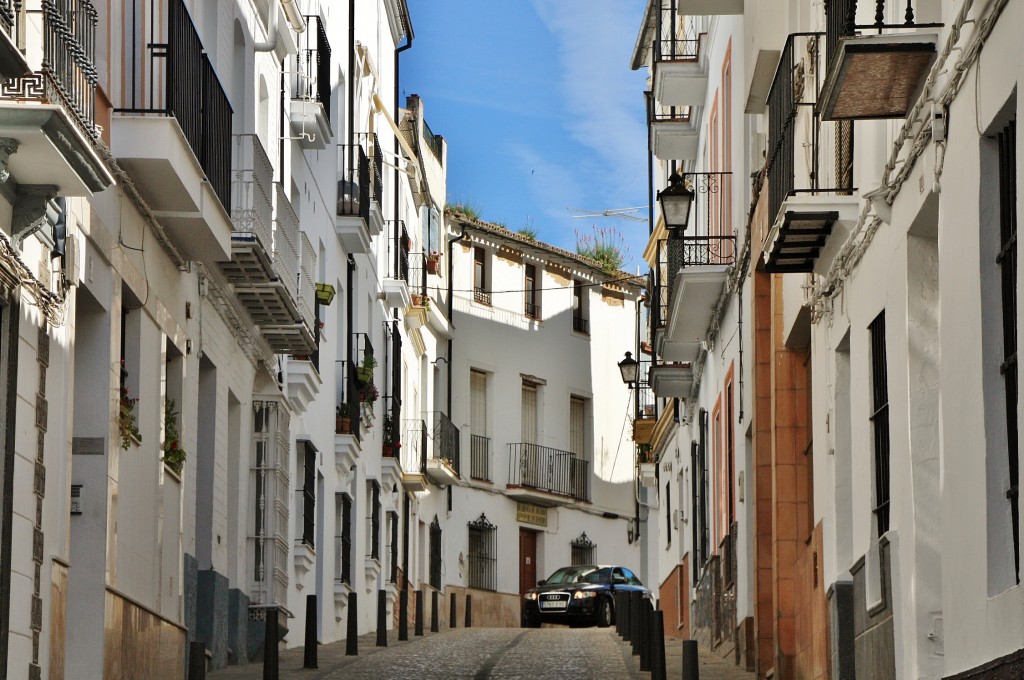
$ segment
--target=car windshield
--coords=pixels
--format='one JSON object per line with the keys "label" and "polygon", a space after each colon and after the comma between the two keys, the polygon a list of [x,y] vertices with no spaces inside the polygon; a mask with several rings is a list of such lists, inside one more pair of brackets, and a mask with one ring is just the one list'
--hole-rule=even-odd
{"label": "car windshield", "polygon": [[546,580],[546,584],[595,583],[608,583],[610,569],[599,569],[593,566],[576,566],[574,567],[564,567],[556,571]]}

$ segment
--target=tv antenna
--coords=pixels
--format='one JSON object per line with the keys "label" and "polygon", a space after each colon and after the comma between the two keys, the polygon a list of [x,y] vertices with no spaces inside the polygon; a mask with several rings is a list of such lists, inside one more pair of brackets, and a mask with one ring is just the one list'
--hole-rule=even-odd
{"label": "tv antenna", "polygon": [[576,208],[566,208],[568,210],[580,213],[582,214],[571,215],[572,218],[590,218],[607,217],[615,219],[621,219],[640,222],[647,222],[647,218],[638,217],[634,214],[646,209],[650,206],[638,206],[625,208],[596,210],[591,210]]}

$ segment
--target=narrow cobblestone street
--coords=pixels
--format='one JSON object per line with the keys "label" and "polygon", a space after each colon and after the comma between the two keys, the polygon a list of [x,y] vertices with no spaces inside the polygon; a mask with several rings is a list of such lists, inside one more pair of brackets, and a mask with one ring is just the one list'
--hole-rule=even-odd
{"label": "narrow cobblestone street", "polygon": [[[639,671],[639,659],[631,654],[629,645],[618,638],[612,629],[573,629],[554,627],[541,629],[485,628],[448,630],[422,637],[410,636],[409,642],[398,642],[395,632],[389,633],[389,647],[375,647],[375,634],[360,637],[359,656],[345,656],[345,642],[322,645],[318,651],[318,669],[302,669],[303,652],[302,648],[282,650],[280,658],[280,680],[465,680],[647,680],[651,674]],[[741,671],[702,648],[701,653],[701,680],[751,680],[755,675]],[[262,664],[233,667],[207,674],[209,680],[257,679],[262,677]],[[681,678],[681,640],[668,638],[666,648],[667,678]]]}

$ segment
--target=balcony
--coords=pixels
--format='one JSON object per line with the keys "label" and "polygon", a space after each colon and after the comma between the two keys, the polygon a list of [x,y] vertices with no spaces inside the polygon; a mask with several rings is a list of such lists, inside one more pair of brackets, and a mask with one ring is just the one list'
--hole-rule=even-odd
{"label": "balcony", "polygon": [[648,359],[642,359],[638,362],[637,383],[635,388],[638,392],[636,396],[636,406],[632,429],[633,439],[636,444],[652,444],[655,426],[657,422],[657,404],[655,395],[648,381],[650,368],[653,363]]}
{"label": "balcony", "polygon": [[693,210],[698,231],[704,235],[686,236],[681,229],[671,232],[669,238],[658,241],[654,313],[655,343],[660,357],[670,361],[690,361],[696,359],[702,341],[707,335],[711,320],[735,260],[735,240],[731,214],[732,174],[727,173],[699,173],[687,175],[694,192]]}
{"label": "balcony", "polygon": [[298,35],[300,42],[296,59],[295,90],[291,104],[289,117],[293,133],[302,147],[308,150],[323,150],[334,136],[330,124],[331,92],[331,48],[323,20],[318,16],[305,16],[307,30]]}
{"label": "balcony", "polygon": [[906,116],[918,97],[928,72],[936,58],[937,30],[943,24],[917,23],[913,1],[895,3],[879,0],[858,8],[857,0],[825,0],[827,30],[826,37],[827,70],[819,101],[819,111],[823,120],[902,118]]}
{"label": "balcony", "polygon": [[428,487],[428,479],[426,475],[427,465],[428,433],[425,421],[418,419],[405,421],[403,440],[405,444],[401,453],[402,471],[402,480],[405,490],[412,492],[426,491]]}
{"label": "balcony", "polygon": [[387,244],[387,251],[386,274],[382,282],[385,299],[386,307],[406,309],[411,303],[409,283],[410,267],[410,239],[403,220],[390,220],[385,222],[385,230],[388,235]]}
{"label": "balcony", "polygon": [[440,486],[445,486],[458,483],[460,479],[460,435],[459,430],[443,412],[435,412],[433,420],[433,426],[431,430],[431,438],[433,442],[432,456],[427,459],[426,473],[430,479]]}
{"label": "balcony", "polygon": [[660,160],[697,160],[699,151],[699,129],[697,123],[691,120],[691,106],[671,107],[652,102],[650,113],[650,122],[651,134],[650,141],[652,153]]}
{"label": "balcony", "polygon": [[706,59],[702,59],[701,49],[702,33],[698,22],[692,17],[680,15],[676,10],[676,0],[661,0],[662,4],[658,17],[657,36],[654,45],[653,83],[652,88],[655,101],[664,106],[703,106],[707,95],[708,77]]}
{"label": "balcony", "polygon": [[360,133],[355,136],[355,144],[340,145],[339,161],[340,165],[336,214],[336,232],[341,243],[350,254],[369,252],[371,240],[383,230],[383,216],[380,203],[383,195],[382,180],[383,156],[375,133]]}
{"label": "balcony", "polygon": [[649,372],[648,381],[655,395],[659,398],[671,398],[688,399],[694,382],[694,374],[692,362],[664,362],[652,366]]}
{"label": "balcony", "polygon": [[[815,112],[819,67],[807,69],[804,64],[805,54],[820,54],[822,33],[790,34],[783,51],[768,97],[769,119],[768,157],[766,164],[768,179],[768,208],[771,224],[762,245],[765,271],[776,273],[826,271],[857,217],[859,200],[852,185],[853,141],[851,123],[820,124]],[[822,159],[833,157],[834,166],[830,167]],[[809,139],[804,130],[814,130]]]}
{"label": "balcony", "polygon": [[589,462],[578,457],[575,453],[528,443],[513,443],[509,445],[509,479],[505,495],[516,500],[546,506],[565,505],[576,502],[589,502],[591,487]]}
{"label": "balcony", "polygon": [[[100,132],[95,123],[96,81],[94,50],[97,14],[91,2],[84,0],[67,0],[58,11],[41,11],[38,1],[13,3],[9,0],[0,0],[0,74],[6,79],[0,87],[0,176],[6,181],[8,174],[21,186],[37,185],[46,189],[46,200],[33,202],[36,210],[44,209],[46,202],[56,196],[89,196],[104,189],[115,181],[96,151],[95,142]],[[42,26],[42,39],[27,40],[18,34],[27,23],[31,26]],[[30,43],[25,53],[17,48],[19,42]]]}
{"label": "balcony", "polygon": [[273,187],[273,168],[260,140],[255,134],[234,135],[234,145],[232,195],[232,223],[234,228],[231,237],[231,260],[221,262],[220,266],[228,280],[237,285],[265,284],[277,277],[273,264],[273,210],[271,198]]}
{"label": "balcony", "polygon": [[111,121],[111,151],[128,173],[184,258],[213,263],[226,260],[231,256],[231,217],[232,109],[182,0],[155,0],[130,6],[124,23],[138,27],[124,39],[133,40],[124,51],[122,99]]}

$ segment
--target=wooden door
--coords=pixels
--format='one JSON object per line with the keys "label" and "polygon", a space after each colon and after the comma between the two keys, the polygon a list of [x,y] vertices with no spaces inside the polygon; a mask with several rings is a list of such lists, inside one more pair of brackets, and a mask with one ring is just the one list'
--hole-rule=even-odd
{"label": "wooden door", "polygon": [[537,580],[536,552],[537,546],[537,531],[520,528],[519,551],[520,595],[525,594],[527,590],[536,586]]}

